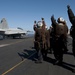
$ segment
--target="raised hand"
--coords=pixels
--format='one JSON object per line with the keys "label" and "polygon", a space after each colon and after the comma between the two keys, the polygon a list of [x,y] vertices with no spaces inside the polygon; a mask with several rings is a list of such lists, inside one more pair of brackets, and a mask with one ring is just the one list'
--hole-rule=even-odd
{"label": "raised hand", "polygon": [[33,22],[36,23],[36,21]]}
{"label": "raised hand", "polygon": [[44,20],[44,18],[40,18],[43,20]]}
{"label": "raised hand", "polygon": [[54,18],[54,14],[53,16],[52,14],[51,19]]}
{"label": "raised hand", "polygon": [[70,5],[67,5],[67,8],[70,9]]}
{"label": "raised hand", "polygon": [[54,15],[51,16],[51,21],[55,20],[54,17]]}

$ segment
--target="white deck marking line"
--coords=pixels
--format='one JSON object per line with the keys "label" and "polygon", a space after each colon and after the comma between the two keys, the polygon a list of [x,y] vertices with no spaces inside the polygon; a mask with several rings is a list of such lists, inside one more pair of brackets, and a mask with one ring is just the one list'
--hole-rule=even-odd
{"label": "white deck marking line", "polygon": [[4,44],[0,45],[0,47],[3,47],[8,45],[10,44]]}
{"label": "white deck marking line", "polygon": [[4,44],[0,45],[0,47],[2,47],[14,44],[24,41],[25,40],[20,40],[22,41],[18,41],[13,43],[8,44]]}
{"label": "white deck marking line", "polygon": [[[24,60],[20,62],[8,70],[1,74],[2,75],[4,75],[8,73],[20,65],[25,61],[28,59],[24,59]],[[37,52],[35,52],[28,57],[29,58],[35,54]]]}

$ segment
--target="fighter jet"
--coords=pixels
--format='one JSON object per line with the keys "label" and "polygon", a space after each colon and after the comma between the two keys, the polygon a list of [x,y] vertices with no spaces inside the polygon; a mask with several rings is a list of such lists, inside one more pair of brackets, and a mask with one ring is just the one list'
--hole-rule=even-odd
{"label": "fighter jet", "polygon": [[8,24],[5,18],[3,18],[0,23],[0,37],[4,37],[2,38],[8,37],[17,38],[15,37],[21,38],[27,34],[27,31],[26,31],[19,27],[17,28],[9,28]]}

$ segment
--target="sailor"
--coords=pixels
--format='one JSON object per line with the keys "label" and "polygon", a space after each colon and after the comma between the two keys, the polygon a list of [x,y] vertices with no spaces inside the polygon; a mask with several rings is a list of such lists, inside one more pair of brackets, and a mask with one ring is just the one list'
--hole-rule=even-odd
{"label": "sailor", "polygon": [[[57,21],[58,22],[58,24],[61,28],[60,29],[62,29],[62,30],[58,30],[58,32],[56,32],[61,34],[62,33],[63,34],[63,38],[64,38],[63,41],[64,44],[63,44],[64,53],[67,53],[68,49],[67,49],[67,34],[68,34],[68,27],[66,21],[63,19],[63,17],[59,17]],[[65,25],[63,26],[63,25]],[[62,26],[61,26],[62,25]],[[63,28],[63,29],[62,28]],[[64,30],[64,31],[63,31]],[[60,31],[60,32],[59,32]]]}
{"label": "sailor", "polygon": [[54,55],[56,59],[55,65],[56,64],[62,64],[63,58],[63,50],[65,45],[64,44],[64,40],[66,39],[67,35],[67,27],[65,22],[64,19],[63,20],[60,16],[57,21],[58,21],[57,23],[54,17],[55,16],[51,16],[52,25],[54,30],[53,32],[54,34],[53,39],[54,37],[54,42],[53,47]]}
{"label": "sailor", "polygon": [[[68,10],[67,11],[69,19],[72,25],[70,30],[70,34],[73,39],[72,42],[72,50],[74,57],[74,66],[75,64],[75,16],[72,10],[68,4],[67,7]],[[75,67],[73,70],[74,74],[75,72]]]}
{"label": "sailor", "polygon": [[47,56],[48,49],[50,48],[50,31],[49,31],[44,19],[45,18],[41,18],[42,20],[42,25],[43,23],[42,30],[42,36],[43,48],[42,53],[43,51],[43,57],[46,58]]}
{"label": "sailor", "polygon": [[53,54],[51,53],[53,53],[53,49],[54,39],[54,30],[51,24],[49,31],[50,29],[50,46],[49,53]]}

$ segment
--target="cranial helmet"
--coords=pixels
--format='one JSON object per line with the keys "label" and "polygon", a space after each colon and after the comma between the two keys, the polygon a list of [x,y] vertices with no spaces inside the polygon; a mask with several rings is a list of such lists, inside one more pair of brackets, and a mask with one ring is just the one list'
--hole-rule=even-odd
{"label": "cranial helmet", "polygon": [[58,23],[66,21],[61,17],[59,17],[57,21],[58,21]]}
{"label": "cranial helmet", "polygon": [[41,28],[43,24],[41,23],[43,22],[39,21],[37,23],[37,27],[40,28]]}
{"label": "cranial helmet", "polygon": [[48,29],[47,25],[46,24],[45,28]]}

